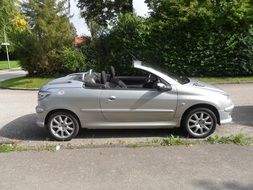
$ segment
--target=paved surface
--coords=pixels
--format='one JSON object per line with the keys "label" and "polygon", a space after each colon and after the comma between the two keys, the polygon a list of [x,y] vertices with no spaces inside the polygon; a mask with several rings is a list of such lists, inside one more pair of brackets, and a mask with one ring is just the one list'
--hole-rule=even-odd
{"label": "paved surface", "polygon": [[28,75],[27,74],[27,72],[22,70],[0,70],[0,81],[3,81],[8,79],[20,77]]}
{"label": "paved surface", "polygon": [[63,190],[76,189],[89,190],[93,189],[116,190],[120,189],[125,190],[148,189],[153,190],[167,189],[176,190],[180,189],[185,190],[253,190],[253,146],[219,145],[196,145],[191,147],[182,146],[149,148],[102,148],[71,150],[60,150],[56,152],[20,152],[4,154],[0,154],[0,184],[1,190],[24,190],[45,189],[49,190],[59,189]]}
{"label": "paved surface", "polygon": [[[19,140],[25,143],[33,145],[33,144],[48,143],[59,143],[48,141],[48,136],[45,129],[37,127],[35,123],[36,117],[34,107],[35,109],[37,98],[37,91],[24,91],[0,90],[0,140]],[[217,128],[217,134],[224,135],[244,133],[253,137],[253,84],[234,84],[232,85],[220,85],[218,86],[228,92],[236,106],[233,114],[234,124],[223,125]],[[154,130],[81,130],[79,136],[71,141],[71,144],[83,145],[92,144],[103,144],[120,143],[145,141],[148,139],[152,139],[155,137],[164,137],[170,134],[180,134],[180,130],[175,130],[167,129],[159,130]]]}
{"label": "paved surface", "polygon": [[[104,189],[108,190],[119,189],[153,189],[157,190],[164,189],[202,190],[253,190],[253,146],[239,146],[231,144],[229,145],[204,145],[161,147],[131,148],[122,148],[118,147],[110,148],[93,148],[66,150],[61,149],[55,152],[16,152],[4,154],[0,154],[0,189],[5,190],[10,189],[14,190],[55,189]],[[19,140],[26,144],[31,145],[45,143],[59,143],[49,141],[47,133],[44,129],[38,128],[35,124],[35,119],[34,108],[36,104],[37,92],[31,91],[22,91],[0,90],[0,142],[4,140]],[[221,135],[235,134],[241,132],[253,136],[253,84],[243,84],[239,85],[220,85],[219,87],[230,93],[236,107],[233,114],[234,122],[235,123],[218,127],[217,133]],[[180,134],[179,130],[82,130],[79,136],[71,141],[71,144],[83,145],[88,144],[122,143],[143,141],[157,137],[163,137],[169,134]]]}

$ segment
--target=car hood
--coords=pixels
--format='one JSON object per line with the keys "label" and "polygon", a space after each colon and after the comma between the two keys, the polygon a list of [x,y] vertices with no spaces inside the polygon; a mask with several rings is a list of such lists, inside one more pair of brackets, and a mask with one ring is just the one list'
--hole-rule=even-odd
{"label": "car hood", "polygon": [[208,84],[204,82],[196,80],[197,79],[190,78],[190,82],[187,84],[189,85],[196,88],[206,90],[208,91],[220,93],[224,95],[229,95],[226,92],[217,87],[213,85]]}

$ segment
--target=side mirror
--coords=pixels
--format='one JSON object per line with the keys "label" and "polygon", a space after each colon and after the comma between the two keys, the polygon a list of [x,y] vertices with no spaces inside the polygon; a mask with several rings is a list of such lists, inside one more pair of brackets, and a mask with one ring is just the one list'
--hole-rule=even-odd
{"label": "side mirror", "polygon": [[163,83],[157,83],[157,87],[158,91],[159,91],[163,92],[172,90],[172,88],[170,84],[166,85]]}

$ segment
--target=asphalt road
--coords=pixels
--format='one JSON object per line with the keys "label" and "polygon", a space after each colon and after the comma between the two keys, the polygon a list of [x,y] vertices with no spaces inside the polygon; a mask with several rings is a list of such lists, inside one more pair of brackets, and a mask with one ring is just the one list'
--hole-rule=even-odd
{"label": "asphalt road", "polygon": [[219,145],[196,145],[191,147],[181,146],[168,147],[130,148],[102,148],[66,150],[60,150],[56,152],[19,152],[4,154],[0,154],[0,186],[1,190],[26,190],[43,189],[52,190],[56,189],[67,190],[71,189],[94,190],[109,190],[128,189],[133,190],[140,189],[161,190],[165,189],[178,190],[253,190],[253,146]]}
{"label": "asphalt road", "polygon": [[27,72],[22,70],[0,70],[0,81],[1,81],[13,78],[20,77],[27,75]]}
{"label": "asphalt road", "polygon": [[[35,144],[48,142],[48,136],[45,129],[37,127],[35,123],[36,117],[34,108],[35,108],[37,101],[37,91],[24,91],[4,90],[0,90],[0,140],[20,140],[24,143],[35,143]],[[225,135],[243,133],[247,134],[253,137],[253,84],[235,84],[231,85],[220,85],[218,86],[230,94],[235,106],[233,117],[234,123],[226,125],[219,126],[216,133],[220,135]],[[70,142],[74,144],[91,144],[89,143],[100,144],[109,143],[117,141],[142,141],[149,138],[160,137],[164,137],[170,134],[180,134],[180,130],[166,129],[161,130],[81,130],[79,136]]]}
{"label": "asphalt road", "polygon": [[[61,149],[55,152],[36,152],[32,151],[24,152],[16,152],[4,154],[0,154],[0,190],[24,190],[45,189],[49,190],[62,189],[103,189],[107,190],[120,189],[153,189],[158,190],[162,189],[205,190],[253,190],[253,146],[239,146],[231,144],[229,145],[204,145],[161,147],[123,148],[118,147],[108,148],[93,148],[75,149],[71,150]],[[0,90],[0,142],[4,140],[20,140],[21,142],[29,145],[45,143],[58,143],[49,141],[47,133],[44,129],[38,128],[35,124],[35,119],[34,108],[36,104],[36,91],[22,91]],[[234,123],[218,127],[217,133],[221,135],[244,133],[253,136],[253,94],[253,84],[243,84],[239,85],[219,85],[219,87],[229,92],[236,106],[233,115]],[[72,144],[96,144],[134,142],[143,141],[150,138],[167,136],[169,134],[180,134],[179,130],[82,130],[79,136],[70,142]]]}
{"label": "asphalt road", "polygon": [[[45,129],[37,127],[35,123],[36,117],[34,107],[35,109],[37,98],[37,91],[24,91],[0,90],[0,140],[19,140],[25,143],[33,144],[48,143],[55,143],[48,140],[48,136]],[[232,116],[235,123],[219,126],[216,133],[220,135],[224,135],[244,133],[253,137],[253,84],[235,84],[231,85],[217,85],[229,93],[235,105],[235,108]],[[164,137],[171,134],[181,135],[179,130],[167,129],[159,130],[154,130],[81,130],[79,136],[71,141],[72,144],[84,145],[89,144],[99,144],[114,143],[135,142],[144,141],[148,139],[152,139],[155,137]]]}

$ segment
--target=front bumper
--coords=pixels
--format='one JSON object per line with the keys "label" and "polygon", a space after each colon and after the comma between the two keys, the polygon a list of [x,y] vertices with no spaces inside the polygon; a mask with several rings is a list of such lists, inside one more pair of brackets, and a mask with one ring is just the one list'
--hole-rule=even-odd
{"label": "front bumper", "polygon": [[43,108],[39,106],[36,106],[35,110],[36,110],[37,115],[36,122],[37,126],[41,127],[45,127],[45,123],[44,123],[46,115]]}
{"label": "front bumper", "polygon": [[222,124],[231,123],[232,121],[232,115],[231,117],[232,113],[233,109],[234,109],[234,105],[232,105],[228,107],[223,110],[221,110],[219,111],[220,119],[220,124]]}

